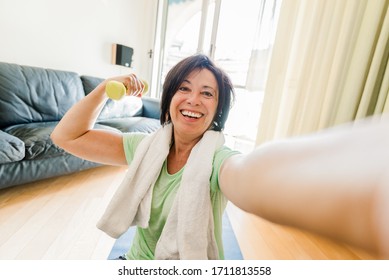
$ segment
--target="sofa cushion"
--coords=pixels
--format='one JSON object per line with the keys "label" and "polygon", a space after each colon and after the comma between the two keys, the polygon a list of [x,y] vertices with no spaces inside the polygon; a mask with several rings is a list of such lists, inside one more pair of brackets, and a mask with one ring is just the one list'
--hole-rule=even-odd
{"label": "sofa cushion", "polygon": [[[99,116],[98,120],[105,120],[115,118],[123,118],[128,117],[141,116],[143,112],[143,106],[142,99],[135,97],[126,97],[118,101],[115,101],[110,99],[108,100]],[[105,79],[95,77],[87,76],[81,76],[83,87],[86,94],[87,95],[101,83]]]}
{"label": "sofa cushion", "polygon": [[51,141],[50,136],[53,130],[57,124],[57,122],[43,122],[39,123],[33,123],[17,125],[5,129],[6,132],[20,139],[24,142],[25,148],[25,159],[30,159],[47,158],[51,157],[65,154],[64,150],[58,147]]}
{"label": "sofa cushion", "polygon": [[100,120],[105,120],[119,118],[123,118],[141,116],[143,111],[143,107],[142,98],[134,97],[126,97],[118,101],[116,101],[109,99],[105,105],[103,109],[98,118]]}
{"label": "sofa cushion", "polygon": [[69,154],[64,154],[66,155],[48,158],[42,158],[34,160],[24,160],[17,162],[9,163],[0,165],[0,172],[1,176],[0,185],[0,189],[20,184],[28,183],[39,180],[72,173],[101,165],[96,163],[95,163],[78,158]]}
{"label": "sofa cushion", "polygon": [[32,67],[0,62],[0,129],[15,124],[50,121],[58,121],[72,105],[83,97],[84,93],[81,81],[78,74],[71,72]]}
{"label": "sofa cushion", "polygon": [[[63,155],[67,153],[64,150],[55,145],[52,141],[50,137],[51,134],[58,122],[43,122],[39,123],[34,123],[18,125],[13,126],[5,129],[6,132],[20,139],[24,142],[25,148],[25,160],[33,159],[48,158]],[[102,125],[96,124],[95,128],[100,129],[107,129],[111,130],[118,131],[117,129],[108,127]]]}
{"label": "sofa cushion", "polygon": [[0,131],[0,164],[8,163],[18,161],[23,159],[25,154],[24,143],[19,139],[9,134],[2,131]]}
{"label": "sofa cushion", "polygon": [[143,110],[142,116],[145,117],[157,119],[159,120],[160,119],[161,109],[161,100],[156,98],[145,96],[143,98],[142,96]]}
{"label": "sofa cushion", "polygon": [[99,124],[114,127],[123,132],[134,132],[151,133],[155,131],[159,128],[161,127],[159,120],[155,119],[148,118],[142,117],[130,117],[132,118],[127,118],[115,119],[99,121]]}
{"label": "sofa cushion", "polygon": [[82,83],[85,94],[86,96],[102,82],[104,81],[104,79],[96,77],[84,75],[80,76]]}

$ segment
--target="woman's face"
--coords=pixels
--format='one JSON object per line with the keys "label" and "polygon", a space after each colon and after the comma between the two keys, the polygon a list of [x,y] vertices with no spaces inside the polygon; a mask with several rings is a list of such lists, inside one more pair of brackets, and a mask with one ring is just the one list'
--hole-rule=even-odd
{"label": "woman's face", "polygon": [[218,89],[217,82],[212,72],[206,69],[193,71],[182,83],[172,99],[170,106],[170,115],[174,128],[175,133],[189,135],[196,138],[201,136],[212,124],[212,122],[216,113],[218,102]]}

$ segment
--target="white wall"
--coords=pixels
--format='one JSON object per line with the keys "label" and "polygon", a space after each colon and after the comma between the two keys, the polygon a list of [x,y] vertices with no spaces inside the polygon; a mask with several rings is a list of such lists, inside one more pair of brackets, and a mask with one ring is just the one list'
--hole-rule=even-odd
{"label": "white wall", "polygon": [[[148,51],[153,48],[155,23],[157,0],[0,0],[0,61],[56,69],[73,71],[82,74],[103,77],[107,77],[134,72],[146,79],[150,78],[152,61],[148,56]],[[111,64],[112,57],[111,47],[114,42],[134,48],[133,66],[131,69]]]}

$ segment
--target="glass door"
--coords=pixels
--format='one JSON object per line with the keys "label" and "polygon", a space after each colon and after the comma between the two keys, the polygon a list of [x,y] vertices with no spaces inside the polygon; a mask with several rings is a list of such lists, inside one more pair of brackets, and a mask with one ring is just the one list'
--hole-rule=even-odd
{"label": "glass door", "polygon": [[258,125],[262,104],[265,84],[270,57],[278,15],[281,0],[244,0],[240,1],[230,0],[222,0],[220,8],[220,13],[215,44],[214,56],[214,60],[228,73],[232,80],[236,91],[236,101],[230,112],[229,118],[226,124],[225,133],[230,139],[230,146],[243,152],[249,151],[254,148]]}

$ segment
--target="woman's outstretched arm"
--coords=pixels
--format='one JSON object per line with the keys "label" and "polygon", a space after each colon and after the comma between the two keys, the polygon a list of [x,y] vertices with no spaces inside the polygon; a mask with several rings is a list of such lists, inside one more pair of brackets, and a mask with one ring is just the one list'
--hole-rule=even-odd
{"label": "woman's outstretched arm", "polygon": [[388,224],[389,218],[389,119],[386,115],[380,122],[369,119],[327,130],[312,135],[264,144],[249,154],[231,157],[223,164],[219,179],[221,189],[228,199],[241,209],[277,223],[298,227],[341,240],[389,257],[387,238],[389,234]]}

